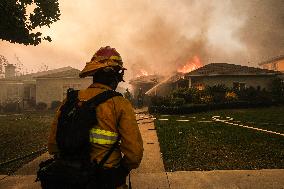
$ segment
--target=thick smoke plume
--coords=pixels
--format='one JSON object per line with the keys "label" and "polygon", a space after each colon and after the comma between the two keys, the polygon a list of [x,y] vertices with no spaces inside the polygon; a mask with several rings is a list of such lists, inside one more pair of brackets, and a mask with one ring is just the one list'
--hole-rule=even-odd
{"label": "thick smoke plume", "polygon": [[235,1],[236,13],[239,14],[245,13],[246,15],[244,24],[238,32],[240,39],[246,48],[247,49],[247,53],[251,58],[252,60],[261,61],[275,56],[284,55],[284,0],[255,0],[247,1],[244,0],[240,1]]}
{"label": "thick smoke plume", "polygon": [[177,70],[177,67],[182,66],[189,59],[196,55],[200,57],[203,64],[207,64],[211,62],[225,62],[253,66],[265,59],[283,54],[283,27],[283,19],[283,0],[254,0],[248,1],[214,0],[210,1],[204,0],[191,0],[169,1],[159,0],[155,1],[147,0],[85,0],[72,2],[65,0],[60,0],[61,20],[47,28],[42,29],[45,34],[52,36],[52,43],[45,42],[37,47],[29,47],[0,42],[0,54],[5,55],[12,64],[16,53],[20,58],[26,67],[34,67],[40,64],[45,64],[52,68],[70,66],[80,69],[89,61],[95,51],[102,46],[110,45],[116,48],[121,54],[127,68],[126,80],[135,77],[141,68],[150,73],[167,74]]}

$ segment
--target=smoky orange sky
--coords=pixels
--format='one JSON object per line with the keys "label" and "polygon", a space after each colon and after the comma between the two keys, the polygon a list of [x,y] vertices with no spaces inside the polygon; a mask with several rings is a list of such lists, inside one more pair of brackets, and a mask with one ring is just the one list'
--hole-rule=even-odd
{"label": "smoky orange sky", "polygon": [[110,45],[119,51],[128,70],[126,74],[126,80],[133,78],[139,69],[144,69],[150,73],[166,74],[176,70],[189,59],[196,55],[200,57],[204,65],[213,62],[224,62],[252,66],[257,66],[259,62],[284,53],[284,14],[284,5],[283,0],[252,0],[248,1],[242,0],[174,0],[85,0],[75,1],[59,0],[61,13],[60,21],[52,24],[50,28],[42,28],[43,34],[51,36],[53,42],[44,42],[37,46],[27,46],[0,41],[0,54],[5,56],[10,63],[16,64],[15,54],[19,58],[28,72],[39,70],[43,65],[47,65],[50,69],[67,66],[82,69],[87,61],[91,58],[94,52],[102,46]]}

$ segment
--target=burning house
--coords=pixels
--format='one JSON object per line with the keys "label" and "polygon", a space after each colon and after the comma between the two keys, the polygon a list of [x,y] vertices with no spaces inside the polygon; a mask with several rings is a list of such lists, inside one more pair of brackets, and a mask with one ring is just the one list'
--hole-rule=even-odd
{"label": "burning house", "polygon": [[270,90],[272,80],[283,75],[283,73],[276,71],[258,68],[238,65],[225,63],[211,63],[193,71],[185,74],[185,78],[189,80],[189,86],[197,88],[201,90],[205,88],[205,86],[224,85],[230,88],[237,88],[239,89],[252,87],[260,90],[264,89],[266,90]]}
{"label": "burning house", "polygon": [[264,61],[258,64],[264,69],[267,69],[276,71],[280,71],[284,73],[284,55],[280,55],[282,56],[275,57],[271,59]]}
{"label": "burning house", "polygon": [[173,90],[177,89],[178,88],[185,88],[190,87],[190,85],[189,80],[185,78],[185,74],[201,67],[202,67],[202,64],[198,56],[195,56],[190,59],[183,65],[177,68],[176,72],[168,77],[167,77],[156,85],[147,91],[145,94],[151,96],[164,96],[166,95]]}
{"label": "burning house", "polygon": [[136,98],[139,92],[139,88],[140,89],[142,90],[142,94],[145,94],[148,90],[152,88],[159,83],[163,81],[164,77],[159,75],[144,75],[133,79],[129,81],[129,84],[132,86],[134,98]]}
{"label": "burning house", "polygon": [[263,90],[270,90],[272,80],[276,78],[283,78],[284,74],[278,71],[271,70],[252,67],[238,65],[225,63],[211,63],[185,74],[180,73],[171,76],[159,83],[155,86],[146,92],[147,95],[152,96],[156,95],[161,96],[167,95],[169,92],[178,88],[187,88],[194,87],[202,91],[206,86],[223,85],[230,88],[237,88],[239,89],[252,87],[256,89]]}

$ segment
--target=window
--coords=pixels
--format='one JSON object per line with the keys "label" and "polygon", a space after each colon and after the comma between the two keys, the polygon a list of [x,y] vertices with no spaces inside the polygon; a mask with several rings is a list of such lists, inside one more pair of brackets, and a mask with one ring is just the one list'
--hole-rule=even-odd
{"label": "window", "polygon": [[205,85],[202,83],[198,83],[194,85],[196,89],[200,90],[204,90],[205,89]]}
{"label": "window", "polygon": [[233,82],[233,88],[240,91],[240,90],[244,90],[246,88],[246,84],[243,82]]}

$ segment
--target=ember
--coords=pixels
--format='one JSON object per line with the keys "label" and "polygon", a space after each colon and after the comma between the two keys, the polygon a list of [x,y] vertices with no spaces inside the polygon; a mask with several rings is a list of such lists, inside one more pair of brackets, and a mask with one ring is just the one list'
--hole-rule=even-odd
{"label": "ember", "polygon": [[177,72],[183,73],[187,73],[199,68],[202,67],[202,64],[198,56],[194,56],[193,58],[189,60],[186,64],[181,67],[177,69]]}

